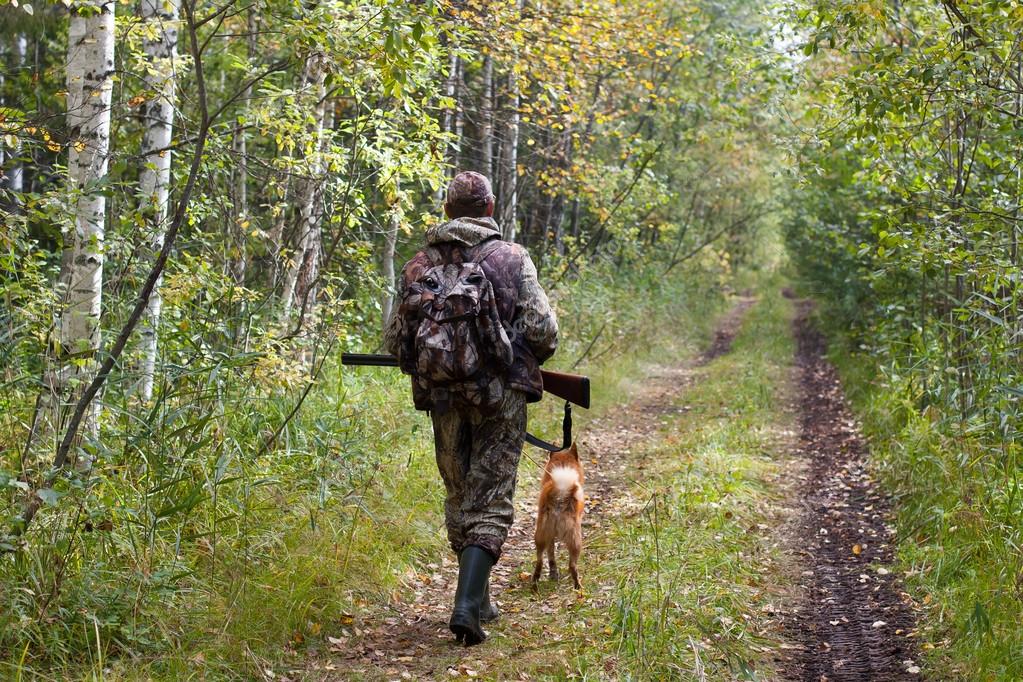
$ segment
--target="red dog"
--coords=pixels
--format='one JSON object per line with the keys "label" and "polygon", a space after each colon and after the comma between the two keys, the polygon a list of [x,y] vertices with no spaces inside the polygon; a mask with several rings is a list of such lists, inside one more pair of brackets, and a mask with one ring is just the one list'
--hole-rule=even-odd
{"label": "red dog", "polygon": [[567,547],[569,554],[569,569],[576,590],[582,588],[577,571],[577,563],[582,547],[582,530],[581,523],[584,510],[583,473],[575,443],[569,449],[550,453],[541,482],[538,513],[535,534],[536,562],[532,578],[534,588],[540,579],[543,553],[547,553],[550,579],[558,581],[559,575],[555,559],[555,544],[559,541]]}

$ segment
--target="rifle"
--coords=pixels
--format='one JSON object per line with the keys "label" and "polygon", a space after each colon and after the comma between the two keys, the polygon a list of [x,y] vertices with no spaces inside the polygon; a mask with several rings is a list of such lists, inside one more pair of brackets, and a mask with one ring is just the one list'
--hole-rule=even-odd
{"label": "rifle", "polygon": [[[572,441],[571,434],[572,424],[571,405],[575,404],[587,410],[590,406],[590,382],[588,377],[584,376],[540,369],[544,392],[566,400],[563,422],[563,446],[568,447]],[[342,364],[350,366],[373,366],[398,367],[398,357],[386,354],[366,354],[342,353]],[[532,444],[550,451],[557,451],[563,449],[527,433],[526,440]]]}

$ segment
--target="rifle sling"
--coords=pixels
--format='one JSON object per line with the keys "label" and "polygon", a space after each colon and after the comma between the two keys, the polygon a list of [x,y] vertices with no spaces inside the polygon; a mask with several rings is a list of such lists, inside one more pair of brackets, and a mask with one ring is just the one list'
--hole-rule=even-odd
{"label": "rifle sling", "polygon": [[525,435],[525,441],[535,446],[550,452],[557,452],[570,447],[572,440],[572,422],[571,403],[566,401],[564,410],[563,423],[563,446],[558,446],[537,437],[527,432]]}

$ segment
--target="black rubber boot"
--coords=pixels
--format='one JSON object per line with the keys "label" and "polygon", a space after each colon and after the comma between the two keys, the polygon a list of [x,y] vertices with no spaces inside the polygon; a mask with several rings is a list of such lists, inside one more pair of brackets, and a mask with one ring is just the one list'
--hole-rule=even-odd
{"label": "black rubber boot", "polygon": [[500,613],[498,609],[490,599],[490,583],[488,579],[482,604],[480,610],[480,621],[485,623],[494,621],[499,617]]}
{"label": "black rubber boot", "polygon": [[481,612],[488,583],[490,571],[495,563],[494,557],[481,547],[472,545],[464,548],[460,554],[458,584],[456,590],[454,606],[449,625],[457,640],[469,646],[478,644],[485,640],[486,635],[481,626]]}

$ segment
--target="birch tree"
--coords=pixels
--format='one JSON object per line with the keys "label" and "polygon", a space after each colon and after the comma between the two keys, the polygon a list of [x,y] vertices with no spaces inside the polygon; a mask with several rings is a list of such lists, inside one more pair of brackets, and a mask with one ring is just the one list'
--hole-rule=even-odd
{"label": "birch tree", "polygon": [[303,76],[303,90],[313,95],[313,106],[306,144],[306,162],[300,170],[301,176],[297,182],[298,226],[295,251],[287,261],[282,302],[282,323],[287,324],[290,319],[301,275],[306,284],[304,293],[309,294],[308,286],[316,279],[321,241],[323,162],[323,135],[326,110],[325,95],[325,56],[316,52],[307,58]]}
{"label": "birch tree", "polygon": [[[12,150],[12,160],[10,168],[7,174],[7,187],[15,194],[24,192],[24,169],[22,161],[17,158],[21,149],[20,144]],[[16,72],[24,67],[27,50],[27,36],[23,33],[18,33],[13,40],[13,54],[12,71]],[[3,145],[0,145],[0,165],[3,165]],[[0,90],[2,90],[4,79],[0,73]]]}
{"label": "birch tree", "polygon": [[518,178],[517,178],[520,94],[514,64],[509,70],[507,78],[508,98],[508,113],[504,128],[504,133],[500,150],[500,176],[499,223],[501,227],[503,239],[513,241],[516,235],[518,188]]}
{"label": "birch tree", "polygon": [[[175,93],[176,65],[175,61],[178,27],[178,0],[141,0],[141,15],[146,31],[143,46],[146,62],[145,82],[148,92],[143,111],[144,129],[141,150],[144,165],[140,178],[141,192],[152,254],[158,253],[163,247],[168,206]],[[158,347],[158,330],[161,314],[162,302],[159,279],[146,308],[141,328],[143,359],[141,393],[144,400],[149,401],[152,397],[154,372]]]}
{"label": "birch tree", "polygon": [[482,71],[481,119],[480,130],[482,154],[481,163],[481,170],[491,180],[494,172],[493,154],[494,122],[493,91],[493,57],[488,53],[484,58]]}
{"label": "birch tree", "polygon": [[[67,121],[69,133],[68,184],[72,200],[72,221],[64,236],[64,248],[60,280],[64,287],[58,332],[61,366],[58,371],[55,388],[62,400],[67,398],[67,390],[87,380],[95,365],[95,356],[100,344],[100,322],[104,256],[103,251],[106,205],[102,184],[107,172],[109,154],[110,122],[114,66],[115,4],[112,0],[85,0],[71,7],[68,40],[67,76]],[[86,431],[98,433],[98,400],[84,422]]]}

